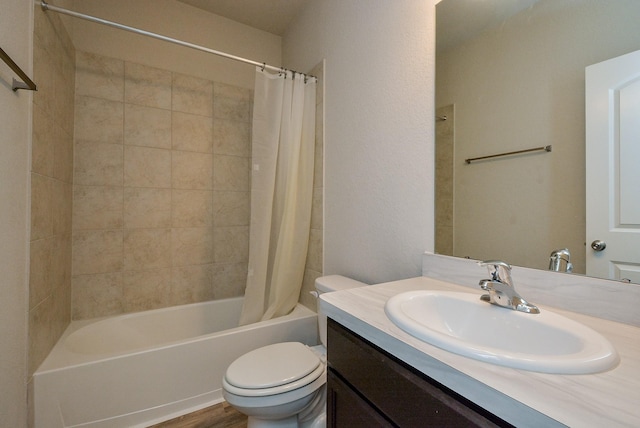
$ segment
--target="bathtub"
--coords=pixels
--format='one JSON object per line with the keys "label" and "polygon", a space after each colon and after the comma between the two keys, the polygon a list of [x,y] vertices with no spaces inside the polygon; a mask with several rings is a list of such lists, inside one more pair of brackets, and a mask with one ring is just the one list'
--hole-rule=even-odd
{"label": "bathtub", "polygon": [[288,316],[237,328],[243,298],[233,298],[85,321],[73,321],[33,377],[34,420],[36,428],[85,427],[143,427],[218,403],[222,401],[222,378],[228,365],[239,356],[258,347],[284,341],[297,341],[310,345],[318,344],[316,313],[299,304]]}

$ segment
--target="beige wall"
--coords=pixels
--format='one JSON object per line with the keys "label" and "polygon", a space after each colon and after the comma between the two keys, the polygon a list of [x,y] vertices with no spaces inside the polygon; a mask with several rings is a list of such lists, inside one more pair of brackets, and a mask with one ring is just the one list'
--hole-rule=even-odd
{"label": "beige wall", "polygon": [[129,312],[243,295],[246,278],[248,254],[250,139],[252,91],[245,89],[127,61],[80,52],[77,54],[75,152],[73,199],[73,319],[79,319]]}
{"label": "beige wall", "polygon": [[[636,30],[640,15],[640,3],[634,0],[562,2],[555,0],[543,0],[501,26],[458,48],[437,57],[437,107],[455,103],[455,255],[483,259],[503,259],[516,265],[547,269],[549,253],[556,248],[569,247],[576,272],[585,272],[585,219],[584,70],[587,66],[640,48],[640,33]],[[552,144],[553,152],[500,159],[466,165],[463,159]]]}
{"label": "beige wall", "polygon": [[[2,305],[0,312],[0,337],[2,341],[0,348],[0,427],[27,427],[27,310],[28,213],[29,177],[28,173],[30,136],[30,108],[32,94],[28,91],[12,92],[11,87],[13,78],[19,78],[0,60],[0,147],[2,154],[0,158],[0,234],[2,241],[0,248],[0,301]],[[32,18],[31,3],[20,0],[3,1],[0,17],[0,37],[2,49],[31,77]]]}

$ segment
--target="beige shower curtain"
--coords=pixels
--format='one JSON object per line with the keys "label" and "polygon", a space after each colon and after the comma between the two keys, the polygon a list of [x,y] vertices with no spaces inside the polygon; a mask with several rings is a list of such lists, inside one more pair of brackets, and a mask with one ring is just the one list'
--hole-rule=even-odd
{"label": "beige shower curtain", "polygon": [[249,263],[244,303],[240,321],[241,325],[285,315],[293,309],[298,300],[303,278],[308,246],[312,199],[315,137],[315,78],[305,81],[305,76],[288,72],[274,75],[257,68],[255,83],[252,141],[252,176]]}

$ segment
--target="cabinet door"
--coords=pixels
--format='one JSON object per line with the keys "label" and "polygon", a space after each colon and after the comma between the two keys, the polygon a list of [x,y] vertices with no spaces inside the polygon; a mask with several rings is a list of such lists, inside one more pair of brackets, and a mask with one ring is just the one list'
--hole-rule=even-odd
{"label": "cabinet door", "polygon": [[327,428],[347,427],[352,428],[379,428],[393,427],[393,425],[389,422],[363,399],[337,376],[332,370],[328,370],[327,375]]}
{"label": "cabinet door", "polygon": [[[390,426],[409,427],[439,426],[446,427],[493,427],[510,425],[389,354],[337,323],[330,319],[328,325],[328,362],[330,369],[336,372],[347,388],[351,388],[354,394],[369,405],[370,413],[376,412],[390,422]],[[351,426],[340,419],[344,411],[336,414],[339,428]],[[328,410],[330,414],[332,403],[328,401]]]}

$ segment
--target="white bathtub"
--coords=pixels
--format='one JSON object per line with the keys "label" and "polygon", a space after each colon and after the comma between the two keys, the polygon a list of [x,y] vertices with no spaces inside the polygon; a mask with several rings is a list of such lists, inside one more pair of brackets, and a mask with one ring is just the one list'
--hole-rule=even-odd
{"label": "white bathtub", "polygon": [[237,328],[243,298],[234,298],[104,318],[97,320],[72,322],[44,362],[34,375],[34,415],[36,428],[85,427],[142,427],[211,405],[222,401],[221,385],[222,377],[228,365],[239,356],[258,347],[284,341],[297,341],[310,345],[318,344],[316,313],[300,305],[288,316]]}

